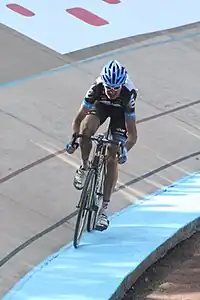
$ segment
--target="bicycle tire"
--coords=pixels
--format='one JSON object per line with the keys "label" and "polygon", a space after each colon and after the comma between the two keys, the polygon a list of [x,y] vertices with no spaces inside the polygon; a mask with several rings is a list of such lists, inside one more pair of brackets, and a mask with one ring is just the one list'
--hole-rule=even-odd
{"label": "bicycle tire", "polygon": [[97,215],[98,210],[95,208],[88,212],[87,228],[87,231],[90,232],[94,229],[96,223]]}
{"label": "bicycle tire", "polygon": [[[91,208],[88,214],[87,223],[87,231],[90,232],[95,228],[95,226],[98,214],[100,207],[100,205],[101,201],[98,201],[98,205],[95,205],[94,201],[91,205]],[[96,197],[102,197],[104,189],[104,185],[105,171],[105,161],[103,161],[100,172],[100,179],[99,177],[100,185],[100,195],[96,195]],[[96,185],[97,181],[96,179],[95,186],[95,191],[96,189]],[[103,172],[102,174],[102,170],[103,168]]]}
{"label": "bicycle tire", "polygon": [[[81,193],[79,204],[79,209],[76,222],[74,234],[73,244],[76,249],[79,246],[81,237],[82,235],[85,224],[87,217],[89,209],[90,211],[91,201],[91,195],[89,201],[88,200],[87,193],[91,187],[91,184],[94,182],[91,180],[94,179],[96,183],[96,176],[95,171],[94,169],[90,169],[88,172],[83,189]],[[82,214],[84,213],[83,218],[83,222],[82,227],[80,232],[80,226],[82,218]],[[93,198],[95,184],[92,189],[92,193],[91,194]]]}

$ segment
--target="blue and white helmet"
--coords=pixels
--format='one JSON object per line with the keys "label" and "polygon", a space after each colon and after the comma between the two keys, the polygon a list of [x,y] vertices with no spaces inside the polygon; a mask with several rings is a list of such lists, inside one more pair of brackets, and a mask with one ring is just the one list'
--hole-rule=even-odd
{"label": "blue and white helmet", "polygon": [[118,87],[123,84],[124,84],[127,78],[127,72],[125,68],[116,60],[111,60],[104,66],[101,72],[101,78],[103,82],[103,84],[112,87]]}

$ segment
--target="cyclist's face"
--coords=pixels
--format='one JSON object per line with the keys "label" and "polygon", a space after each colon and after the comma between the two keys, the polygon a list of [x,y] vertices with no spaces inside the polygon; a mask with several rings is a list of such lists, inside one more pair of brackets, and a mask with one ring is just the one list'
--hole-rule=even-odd
{"label": "cyclist's face", "polygon": [[122,86],[116,88],[115,86],[115,88],[107,86],[103,86],[105,87],[105,92],[108,98],[112,99],[116,99],[119,95],[121,91]]}

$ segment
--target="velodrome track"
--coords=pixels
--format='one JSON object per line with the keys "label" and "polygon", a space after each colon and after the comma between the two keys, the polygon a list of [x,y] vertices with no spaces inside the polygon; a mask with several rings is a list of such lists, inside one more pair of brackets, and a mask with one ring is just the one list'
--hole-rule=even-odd
{"label": "velodrome track", "polygon": [[[1,280],[0,291],[1,297],[22,277],[30,270],[48,256],[58,250],[72,239],[75,217],[75,206],[79,193],[72,188],[72,175],[79,162],[78,152],[72,157],[65,154],[62,150],[70,134],[71,122],[86,90],[98,73],[103,64],[113,56],[124,63],[127,67],[130,75],[135,81],[140,92],[140,96],[137,103],[137,117],[139,138],[136,146],[129,156],[129,162],[126,166],[120,167],[120,176],[117,190],[113,196],[110,213],[114,213],[131,204],[136,200],[191,173],[199,170],[199,102],[199,80],[200,72],[198,67],[200,38],[200,25],[197,23],[189,26],[152,35],[146,39],[136,40],[127,46],[81,62],[76,62],[51,72],[24,80],[16,81],[12,84],[6,84],[7,80],[18,80],[17,72],[12,76],[13,65],[6,69],[6,73],[1,73],[1,84],[0,91],[1,105],[0,109],[1,119],[1,159],[0,168],[1,176],[0,183],[1,223],[0,276]],[[19,76],[20,78],[33,74],[30,63],[29,70]],[[20,73],[23,61],[18,68]],[[73,59],[69,55],[68,60]]]}

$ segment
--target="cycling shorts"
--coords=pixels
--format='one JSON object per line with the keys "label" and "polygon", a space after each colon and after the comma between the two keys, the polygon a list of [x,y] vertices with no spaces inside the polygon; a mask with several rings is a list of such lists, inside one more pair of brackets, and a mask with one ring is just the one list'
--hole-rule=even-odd
{"label": "cycling shorts", "polygon": [[127,132],[125,122],[125,118],[124,109],[121,107],[117,107],[110,105],[105,104],[97,101],[89,113],[95,115],[99,118],[100,122],[100,126],[101,125],[105,122],[109,116],[111,120],[110,124],[111,126],[111,130],[112,138],[118,141],[125,142],[127,138]]}

